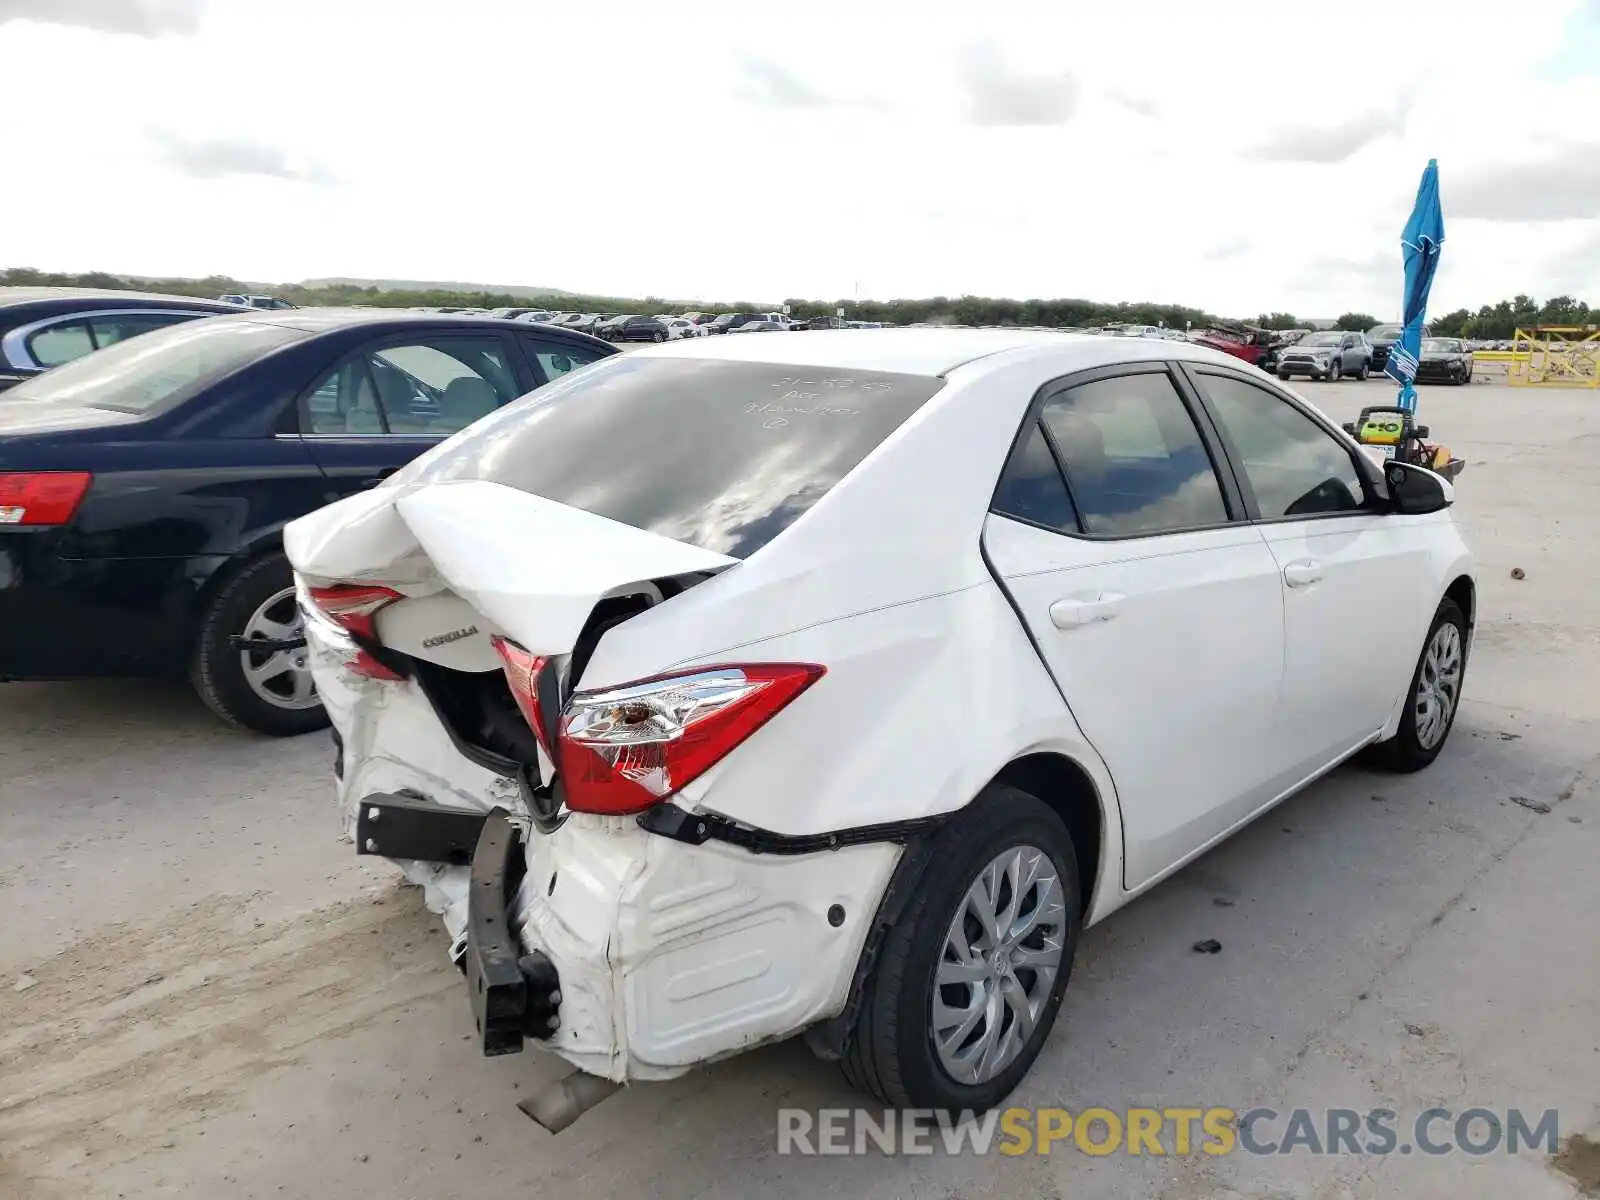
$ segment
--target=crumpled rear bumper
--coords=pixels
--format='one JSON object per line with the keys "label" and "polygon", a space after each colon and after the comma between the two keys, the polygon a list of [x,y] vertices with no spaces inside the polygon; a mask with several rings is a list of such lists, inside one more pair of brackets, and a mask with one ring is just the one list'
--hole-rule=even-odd
{"label": "crumpled rear bumper", "polygon": [[844,1009],[863,945],[902,849],[897,844],[877,843],[806,855],[763,855],[712,842],[695,846],[647,833],[630,820],[574,815],[551,835],[531,838],[509,916],[522,949],[546,957],[559,977],[559,1026],[544,1045],[584,1071],[616,1081],[670,1078],[695,1066],[793,1035]]}
{"label": "crumpled rear bumper", "polygon": [[[324,669],[317,680],[342,745],[343,770],[338,784],[348,834],[357,839],[363,799],[409,797],[475,815],[500,810],[518,829],[525,849],[480,882],[505,894],[506,919],[522,957],[545,956],[558,978],[558,1025],[545,1040],[529,1039],[591,1074],[615,1081],[670,1078],[703,1063],[789,1037],[844,1010],[862,950],[903,847],[888,840],[803,854],[762,853],[713,840],[696,845],[642,829],[634,818],[572,814],[549,835],[531,832],[517,785],[465,760],[414,685],[366,681]],[[465,965],[471,926],[472,866],[396,858],[407,878],[424,889],[427,906],[444,918],[454,960]],[[384,854],[381,831],[373,852]]]}

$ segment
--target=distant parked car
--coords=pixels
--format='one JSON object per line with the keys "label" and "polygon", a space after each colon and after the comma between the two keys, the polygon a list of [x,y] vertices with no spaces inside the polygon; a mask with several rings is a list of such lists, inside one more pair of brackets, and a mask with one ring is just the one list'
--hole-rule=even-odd
{"label": "distant parked car", "polygon": [[1275,375],[1279,360],[1289,347],[1298,343],[1311,330],[1305,329],[1290,329],[1275,332],[1273,339],[1257,364],[1261,369]]}
{"label": "distant parked car", "polygon": [[613,340],[615,334],[619,332],[623,325],[637,314],[623,314],[621,315],[609,315],[598,321],[589,331],[595,336],[608,340]]}
{"label": "distant parked car", "polygon": [[[1380,373],[1385,369],[1390,348],[1399,338],[1403,328],[1400,324],[1388,323],[1373,326],[1366,334],[1373,351],[1371,369]],[[1426,339],[1432,337],[1432,328],[1424,324],[1421,338]]]}
{"label": "distant parked car", "polygon": [[795,325],[796,330],[811,330],[842,329],[850,327],[848,322],[839,316],[823,315],[808,319]]}
{"label": "distant parked car", "polygon": [[717,316],[710,321],[707,327],[711,334],[726,334],[744,325],[762,319],[758,316],[746,313],[725,313]]}
{"label": "distant parked car", "polygon": [[1472,378],[1474,362],[1473,351],[1461,338],[1427,338],[1422,342],[1416,381],[1421,382],[1440,382],[1456,385],[1468,384]]}
{"label": "distant parked car", "polygon": [[635,315],[624,318],[617,324],[613,325],[604,336],[615,342],[663,342],[668,340],[671,335],[670,329],[664,320],[656,317]]}
{"label": "distant parked car", "polygon": [[569,313],[551,321],[553,327],[588,333],[592,332],[601,319],[600,314],[588,313]]}
{"label": "distant parked car", "polygon": [[82,288],[0,287],[0,392],[43,371],[152,330],[213,315],[240,312],[235,305],[200,298]]}
{"label": "distant parked car", "polygon": [[738,334],[760,332],[769,332],[788,331],[791,326],[761,317],[730,328],[728,332]]}
{"label": "distant parked car", "polygon": [[289,302],[280,298],[269,296],[259,295],[228,294],[218,297],[220,301],[230,304],[264,310],[279,310],[292,309],[297,307]]}
{"label": "distant parked car", "polygon": [[547,319],[555,314],[551,310],[538,308],[516,307],[501,307],[488,310],[487,315],[500,319],[521,319],[525,317],[535,320]]}
{"label": "distant parked car", "polygon": [[655,318],[665,325],[670,339],[677,339],[693,337],[708,336],[707,330],[702,327],[683,317],[666,315]]}
{"label": "distant parked car", "polygon": [[1336,381],[1349,375],[1364,381],[1372,371],[1373,348],[1364,333],[1349,331],[1318,331],[1307,335],[1280,355],[1276,371],[1278,378],[1285,380],[1303,374],[1313,379]]}
{"label": "distant parked car", "polygon": [[296,595],[279,536],[284,524],[332,500],[366,491],[446,437],[552,378],[616,353],[612,346],[579,334],[488,319],[344,308],[280,314],[241,310],[152,332],[45,372],[0,396],[0,680],[100,677],[189,677],[208,706],[233,723],[275,736],[302,733],[327,724],[308,671]]}

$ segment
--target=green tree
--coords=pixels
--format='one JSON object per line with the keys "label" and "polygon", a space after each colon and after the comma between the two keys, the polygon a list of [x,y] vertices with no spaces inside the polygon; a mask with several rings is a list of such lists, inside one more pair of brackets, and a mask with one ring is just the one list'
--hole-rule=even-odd
{"label": "green tree", "polygon": [[1362,312],[1348,312],[1341,315],[1337,320],[1337,328],[1352,331],[1366,331],[1378,324],[1378,319],[1370,314]]}
{"label": "green tree", "polygon": [[1262,328],[1273,330],[1282,330],[1300,328],[1302,323],[1292,314],[1285,312],[1262,313],[1258,318],[1256,324]]}

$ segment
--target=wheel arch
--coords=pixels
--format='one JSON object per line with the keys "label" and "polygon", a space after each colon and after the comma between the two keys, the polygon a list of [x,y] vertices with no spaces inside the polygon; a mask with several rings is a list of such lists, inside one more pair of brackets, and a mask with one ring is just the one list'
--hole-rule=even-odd
{"label": "wheel arch", "polygon": [[[975,791],[969,803],[995,785],[1014,787],[1042,801],[1064,821],[1078,858],[1081,920],[1087,925],[1095,909],[1102,883],[1113,884],[1120,875],[1120,849],[1106,839],[1120,834],[1120,817],[1108,818],[1104,799],[1090,772],[1068,754],[1051,750],[1035,750],[1015,756]],[[936,836],[954,811],[931,822],[922,834],[909,838],[882,897],[858,959],[842,1011],[806,1030],[806,1044],[820,1057],[831,1061],[842,1058],[850,1046],[866,985],[886,935],[920,887]],[[1108,869],[1113,876],[1102,879]]]}
{"label": "wheel arch", "polygon": [[200,619],[218,594],[230,581],[247,568],[272,553],[283,553],[282,525],[255,534],[252,541],[218,563],[197,589],[195,600],[195,628],[191,636],[198,637]]}
{"label": "wheel arch", "polygon": [[1064,754],[1052,751],[1038,751],[1013,759],[984,786],[1009,785],[1034,796],[1052,809],[1068,829],[1078,860],[1081,912],[1086,921],[1092,910],[1103,865],[1110,859],[1105,842],[1108,825],[1101,796],[1090,774],[1078,763]]}
{"label": "wheel arch", "polygon": [[1452,600],[1460,607],[1466,619],[1469,642],[1475,626],[1476,588],[1475,582],[1471,575],[1463,574],[1457,576],[1444,591],[1444,598]]}

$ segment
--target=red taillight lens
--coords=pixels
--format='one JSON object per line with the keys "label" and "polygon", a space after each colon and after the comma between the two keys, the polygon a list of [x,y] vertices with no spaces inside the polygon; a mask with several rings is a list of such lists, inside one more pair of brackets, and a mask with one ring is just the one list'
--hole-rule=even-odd
{"label": "red taillight lens", "polygon": [[374,679],[393,681],[402,677],[380,662],[358,643],[362,641],[378,643],[374,618],[381,609],[404,598],[400,593],[384,587],[369,585],[333,585],[309,588],[309,596],[316,607],[357,642],[355,651],[346,658],[346,666],[355,673]]}
{"label": "red taillight lens", "polygon": [[824,674],[825,668],[811,664],[758,664],[705,668],[573,696],[562,718],[556,760],[564,781],[566,806],[573,811],[608,814],[636,814],[670,797],[720,761]]}
{"label": "red taillight lens", "polygon": [[555,762],[556,749],[545,726],[537,691],[540,674],[549,660],[534,655],[515,643],[493,634],[489,640],[504,662],[504,669],[512,695],[520,711],[548,756]]}
{"label": "red taillight lens", "polygon": [[0,525],[41,526],[65,525],[71,520],[92,482],[92,475],[87,472],[49,471],[20,473],[0,472]]}

